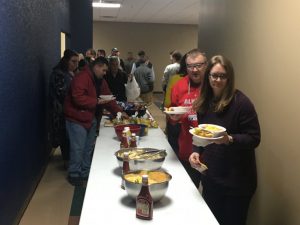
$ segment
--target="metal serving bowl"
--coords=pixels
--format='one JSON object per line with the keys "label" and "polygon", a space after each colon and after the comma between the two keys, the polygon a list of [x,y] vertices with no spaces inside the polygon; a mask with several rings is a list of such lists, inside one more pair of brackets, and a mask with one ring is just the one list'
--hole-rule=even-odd
{"label": "metal serving bowl", "polygon": [[[168,188],[169,182],[172,178],[172,176],[168,173],[164,171],[160,170],[155,170],[157,171],[136,171],[125,174],[123,176],[124,181],[126,190],[128,195],[135,200],[140,191],[142,186],[141,182],[142,176],[141,174],[147,174],[148,172],[149,182],[149,190],[151,195],[154,202],[161,200],[165,195]],[[151,173],[156,173],[156,174],[160,173],[162,175],[159,177],[164,177],[164,179],[158,180],[159,181],[151,184],[150,177],[151,179]],[[138,177],[140,177],[140,178],[136,180],[139,180],[139,182],[130,180],[129,181],[127,176],[133,174]]]}
{"label": "metal serving bowl", "polygon": [[[122,168],[123,164],[123,156],[124,152],[129,152],[129,166],[131,171],[142,170],[155,170],[161,168],[167,154],[165,150],[161,150],[153,148],[125,148],[127,149],[122,149],[115,152],[115,155],[118,161],[119,166]],[[136,152],[137,154],[135,155],[140,155],[140,158],[131,158],[131,156],[135,154]],[[151,155],[153,155],[152,159]]]}

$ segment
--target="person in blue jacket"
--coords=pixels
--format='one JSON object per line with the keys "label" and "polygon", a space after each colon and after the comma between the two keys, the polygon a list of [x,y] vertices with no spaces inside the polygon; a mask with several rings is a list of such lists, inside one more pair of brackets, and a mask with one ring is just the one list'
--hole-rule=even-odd
{"label": "person in blue jacket", "polygon": [[[208,168],[205,174],[201,176],[203,188],[202,195],[208,205],[218,221],[222,225],[242,225],[246,224],[247,214],[251,198],[256,190],[257,182],[255,152],[255,148],[259,145],[261,136],[259,123],[257,114],[253,104],[247,96],[239,90],[235,89],[234,84],[234,70],[230,61],[223,56],[218,55],[211,58],[207,66],[204,78],[201,94],[195,102],[193,106],[197,114],[199,123],[204,124],[214,124],[225,127],[226,131],[222,138],[213,141],[209,144],[203,147],[194,147],[194,151],[189,158],[192,167],[198,167],[200,162],[205,164]],[[198,145],[196,137],[193,137],[193,145]]]}

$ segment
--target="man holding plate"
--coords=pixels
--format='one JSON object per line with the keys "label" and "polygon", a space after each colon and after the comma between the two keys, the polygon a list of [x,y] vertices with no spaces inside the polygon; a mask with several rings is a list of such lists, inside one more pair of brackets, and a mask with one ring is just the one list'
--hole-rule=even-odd
{"label": "man holding plate", "polygon": [[[192,152],[192,136],[189,132],[190,126],[194,127],[198,125],[196,113],[190,110],[186,113],[182,114],[172,114],[172,112],[168,113],[169,115],[167,123],[167,132],[168,140],[170,144],[188,173],[196,187],[198,188],[199,186],[201,175],[194,169],[190,165],[188,160],[190,155]],[[171,107],[181,106],[186,107],[191,107],[196,98],[199,96],[205,70],[206,66],[206,58],[205,54],[198,49],[193,49],[187,53],[186,59],[186,63],[187,69],[188,74],[174,85],[171,91]],[[175,108],[177,113],[177,108]]]}
{"label": "man holding plate", "polygon": [[[123,110],[117,105],[115,100],[105,100],[98,97],[102,94],[105,95],[111,95],[111,93],[106,82],[103,77],[106,73],[108,66],[107,58],[99,57],[90,63],[92,64],[86,66],[83,71],[76,75],[72,81],[69,92],[65,99],[64,110],[66,121],[66,127],[70,142],[70,157],[68,173],[68,180],[71,184],[76,186],[81,184],[88,179],[92,158],[92,154],[94,147],[96,137],[97,119],[101,118],[103,107],[115,115]],[[126,113],[122,114],[127,117]]]}

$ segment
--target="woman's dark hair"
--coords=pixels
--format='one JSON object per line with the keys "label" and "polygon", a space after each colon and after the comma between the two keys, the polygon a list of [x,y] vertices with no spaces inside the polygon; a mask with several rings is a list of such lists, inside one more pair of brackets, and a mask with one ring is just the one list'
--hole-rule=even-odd
{"label": "woman's dark hair", "polygon": [[[228,59],[221,55],[217,55],[212,57],[209,61],[205,72],[203,84],[201,88],[201,95],[197,98],[193,104],[194,110],[202,114],[210,110],[214,112],[223,112],[226,106],[228,106],[232,99],[234,95],[235,90],[234,83],[234,70],[232,64]],[[218,99],[215,98],[209,79],[210,73],[213,67],[218,64],[223,66],[226,72],[227,82],[226,86],[221,95]]]}
{"label": "woman's dark hair", "polygon": [[78,53],[70,49],[66,49],[64,52],[64,54],[60,61],[55,68],[58,68],[62,70],[63,71],[68,71],[68,63],[71,58],[75,56],[79,57]]}

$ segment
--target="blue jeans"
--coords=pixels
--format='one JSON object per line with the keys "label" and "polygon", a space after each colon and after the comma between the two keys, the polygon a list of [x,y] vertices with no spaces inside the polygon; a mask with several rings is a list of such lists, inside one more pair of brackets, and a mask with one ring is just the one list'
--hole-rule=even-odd
{"label": "blue jeans", "polygon": [[70,157],[68,173],[69,173],[69,177],[73,178],[78,177],[88,177],[91,165],[93,151],[94,149],[96,137],[96,119],[94,118],[92,122],[92,125],[90,129],[87,129],[80,125],[76,123],[66,120],[66,128],[68,133],[70,144]]}

